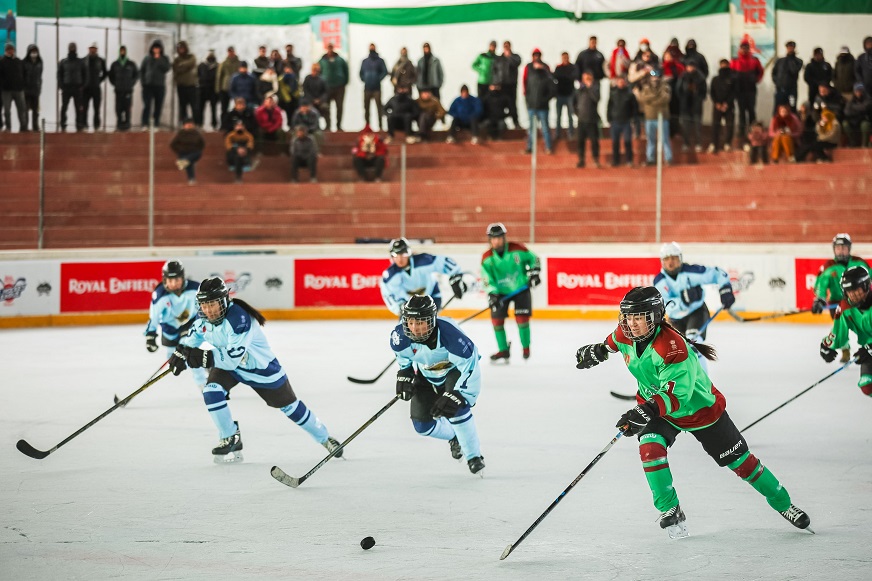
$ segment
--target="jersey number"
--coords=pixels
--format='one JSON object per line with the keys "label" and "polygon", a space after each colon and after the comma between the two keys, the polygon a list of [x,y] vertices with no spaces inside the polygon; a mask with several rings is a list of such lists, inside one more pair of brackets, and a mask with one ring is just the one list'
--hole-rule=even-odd
{"label": "jersey number", "polygon": [[245,346],[239,346],[239,347],[228,349],[227,352],[228,356],[232,358],[238,358],[242,357],[245,352]]}

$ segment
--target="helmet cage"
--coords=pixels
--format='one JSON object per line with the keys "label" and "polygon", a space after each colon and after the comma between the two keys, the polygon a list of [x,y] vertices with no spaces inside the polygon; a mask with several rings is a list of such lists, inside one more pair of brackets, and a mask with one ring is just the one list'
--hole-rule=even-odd
{"label": "helmet cage", "polygon": [[[650,338],[664,319],[665,309],[662,297],[653,287],[636,287],[628,293],[620,303],[619,325],[625,336],[635,342],[643,342]],[[627,319],[639,315],[644,315],[648,330],[642,335],[635,335]],[[641,295],[637,298],[629,296],[634,294]],[[651,296],[644,296],[646,294]]]}
{"label": "helmet cage", "polygon": [[[200,317],[212,324],[217,325],[223,322],[227,311],[231,303],[229,296],[229,290],[223,280],[218,277],[205,279],[201,284],[196,297],[198,304],[198,312]],[[211,318],[203,311],[203,305],[208,304],[216,301],[219,305],[219,312],[216,317]]]}
{"label": "helmet cage", "polygon": [[[434,300],[428,295],[414,296],[404,304],[401,318],[404,335],[413,341],[419,343],[426,342],[430,337],[436,327],[437,308]],[[412,330],[409,323],[412,320],[425,322],[425,327],[423,331],[419,329]]]}
{"label": "helmet cage", "polygon": [[[852,306],[857,306],[863,303],[868,298],[870,290],[870,275],[862,266],[855,266],[846,270],[841,277],[840,284],[845,300]],[[855,301],[851,300],[848,292],[860,289],[863,291],[863,295],[859,300]]]}

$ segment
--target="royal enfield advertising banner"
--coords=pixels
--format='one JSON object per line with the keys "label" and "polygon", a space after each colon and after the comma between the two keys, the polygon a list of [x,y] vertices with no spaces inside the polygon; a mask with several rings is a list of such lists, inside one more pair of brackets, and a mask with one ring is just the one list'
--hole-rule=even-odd
{"label": "royal enfield advertising banner", "polygon": [[826,258],[795,258],[795,283],[796,287],[795,300],[797,309],[810,309],[814,299],[814,287],[817,276],[821,270],[822,265],[829,260]]}
{"label": "royal enfield advertising banner", "polygon": [[295,294],[295,306],[300,307],[320,307],[339,306],[343,307],[384,306],[378,285],[384,271],[391,263],[387,258],[318,258],[316,259],[296,259],[294,284]]}
{"label": "royal enfield advertising banner", "polygon": [[60,268],[61,275],[60,304],[62,313],[127,311],[148,309],[151,293],[161,279],[161,268],[164,261],[142,261],[140,262],[89,262],[61,263]]}
{"label": "royal enfield advertising banner", "polygon": [[60,280],[58,263],[50,261],[16,261],[0,263],[0,317],[9,316],[57,314],[59,310]]}
{"label": "royal enfield advertising banner", "polygon": [[660,271],[660,261],[656,258],[598,258],[552,257],[547,260],[548,305],[569,305],[616,306],[623,296],[631,289],[637,286],[651,286],[654,276]]}

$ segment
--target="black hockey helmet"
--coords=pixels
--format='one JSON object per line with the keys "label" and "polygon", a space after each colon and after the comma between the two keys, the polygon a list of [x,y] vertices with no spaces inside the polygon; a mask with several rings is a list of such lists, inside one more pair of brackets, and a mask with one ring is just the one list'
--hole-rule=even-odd
{"label": "black hockey helmet", "polygon": [[839,233],[833,238],[832,243],[834,253],[837,246],[847,246],[847,253],[843,255],[835,254],[835,261],[840,263],[847,264],[850,258],[850,253],[852,245],[852,240],[849,234],[845,233]]}
{"label": "black hockey helmet", "polygon": [[[199,312],[201,317],[214,324],[218,324],[222,322],[230,305],[229,293],[229,289],[224,281],[219,277],[215,276],[204,279],[200,285],[196,296],[199,306]],[[203,304],[218,302],[220,309],[219,314],[213,318],[208,317],[203,310]]]}
{"label": "black hockey helmet", "polygon": [[[410,339],[415,342],[421,343],[428,340],[436,326],[437,307],[433,298],[428,295],[417,295],[412,297],[403,305],[402,316],[403,333]],[[423,332],[413,333],[409,326],[409,320],[423,321],[426,322],[426,328]]]}
{"label": "black hockey helmet", "polygon": [[183,265],[180,261],[172,260],[165,263],[162,268],[162,279],[164,282],[168,279],[173,278],[185,278],[185,270]]}
{"label": "black hockey helmet", "polygon": [[407,239],[403,237],[391,240],[389,252],[391,256],[403,255],[407,255],[411,254],[410,246]]}
{"label": "black hockey helmet", "polygon": [[[861,266],[854,266],[845,270],[841,278],[840,283],[845,298],[851,306],[856,306],[862,303],[867,299],[870,289],[870,275],[868,271]],[[856,293],[850,292],[860,289],[864,292],[857,300],[851,300],[849,293],[856,295]]]}
{"label": "black hockey helmet", "polygon": [[[646,286],[644,287],[636,287],[629,291],[620,302],[619,324],[626,337],[636,342],[644,341],[651,337],[665,317],[665,307],[663,297],[655,287]],[[635,336],[626,320],[631,315],[645,315],[648,325],[648,331],[643,335]]]}
{"label": "black hockey helmet", "polygon": [[487,230],[487,234],[488,238],[493,238],[502,236],[506,236],[507,232],[506,227],[501,223],[493,223],[488,226]]}

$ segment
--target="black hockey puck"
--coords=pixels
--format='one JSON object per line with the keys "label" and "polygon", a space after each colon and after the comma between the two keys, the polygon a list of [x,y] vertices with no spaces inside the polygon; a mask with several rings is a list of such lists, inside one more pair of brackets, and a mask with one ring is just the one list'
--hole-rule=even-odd
{"label": "black hockey puck", "polygon": [[372,548],[376,543],[373,537],[369,536],[360,541],[360,545],[364,550],[368,550]]}

